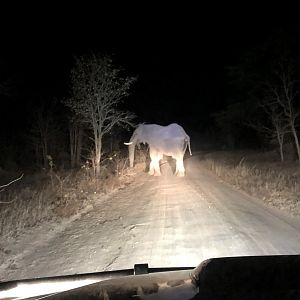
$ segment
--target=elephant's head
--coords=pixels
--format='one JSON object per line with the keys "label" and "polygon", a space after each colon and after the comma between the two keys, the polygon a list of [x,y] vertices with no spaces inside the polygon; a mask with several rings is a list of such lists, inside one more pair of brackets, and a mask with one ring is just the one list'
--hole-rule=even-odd
{"label": "elephant's head", "polygon": [[143,128],[144,128],[143,124],[140,124],[135,130],[132,135],[131,139],[130,139],[129,143],[124,143],[124,144],[129,146],[129,157],[130,167],[133,167],[135,151],[135,146],[140,143],[144,143],[146,142],[145,138],[145,134]]}

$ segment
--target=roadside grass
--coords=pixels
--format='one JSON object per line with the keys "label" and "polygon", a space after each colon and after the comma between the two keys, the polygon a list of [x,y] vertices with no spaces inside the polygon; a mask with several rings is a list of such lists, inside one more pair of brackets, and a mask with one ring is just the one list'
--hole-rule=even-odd
{"label": "roadside grass", "polygon": [[209,153],[205,155],[202,164],[208,169],[212,171],[219,177],[226,182],[265,202],[265,203],[286,211],[293,215],[300,215],[300,165],[297,161],[278,162],[274,153],[259,153],[251,151],[244,151],[230,152],[221,151]]}
{"label": "roadside grass", "polygon": [[[128,167],[128,162],[127,158],[115,157],[103,164],[100,178],[95,178],[91,169],[84,166],[79,170],[75,171],[57,171],[37,172],[33,174],[25,174],[21,180],[0,191],[0,255],[6,239],[14,238],[23,233],[29,228],[32,228],[50,221],[59,222],[64,218],[68,218],[78,213],[89,205],[92,207],[104,195],[125,187],[132,182],[134,173]],[[0,170],[0,185],[4,184],[16,176]]]}

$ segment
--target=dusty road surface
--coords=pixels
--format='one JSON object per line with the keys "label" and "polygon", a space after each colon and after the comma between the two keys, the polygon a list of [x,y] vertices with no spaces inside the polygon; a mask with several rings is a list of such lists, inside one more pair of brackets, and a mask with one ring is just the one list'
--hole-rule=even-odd
{"label": "dusty road surface", "polygon": [[203,260],[210,257],[276,254],[300,254],[300,219],[287,217],[283,213],[267,207],[257,200],[253,199],[223,183],[199,164],[199,157],[191,157],[185,161],[187,173],[185,178],[174,177],[168,164],[164,165],[162,177],[152,177],[145,173],[139,174],[133,184],[107,198],[100,198],[93,210],[89,211],[60,230],[45,231],[28,238],[25,243],[16,242],[20,253],[7,263],[0,267],[1,280],[5,280],[82,273],[130,268],[136,263],[148,263],[150,267],[196,266]]}

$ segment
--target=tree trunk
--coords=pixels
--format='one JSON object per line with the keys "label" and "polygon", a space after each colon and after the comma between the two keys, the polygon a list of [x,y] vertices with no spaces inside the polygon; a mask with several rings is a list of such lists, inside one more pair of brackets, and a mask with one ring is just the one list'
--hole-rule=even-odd
{"label": "tree trunk", "polygon": [[284,162],[283,148],[283,144],[281,142],[280,145],[280,154],[281,162]]}
{"label": "tree trunk", "polygon": [[81,126],[79,126],[78,129],[77,139],[76,150],[76,158],[75,163],[76,167],[80,166],[81,155],[82,149],[82,142],[83,134],[83,130]]}
{"label": "tree trunk", "polygon": [[40,155],[38,142],[36,142],[35,146],[34,144],[34,149],[35,157],[36,165],[39,166],[40,162]]}
{"label": "tree trunk", "polygon": [[283,147],[283,142],[281,142],[279,143],[280,149],[280,154],[281,162],[285,161],[284,160]]}
{"label": "tree trunk", "polygon": [[296,148],[298,159],[299,162],[300,160],[300,150],[299,141],[296,130],[294,124],[291,124],[292,133],[294,138]]}
{"label": "tree trunk", "polygon": [[70,156],[71,168],[74,168],[79,166],[80,165],[80,161],[82,148],[82,131],[83,131],[81,126],[77,124],[71,124],[69,129],[70,143]]}
{"label": "tree trunk", "polygon": [[284,161],[283,148],[284,134],[279,132],[278,128],[276,133],[277,135],[277,140],[279,145],[280,155],[281,162],[283,162]]}
{"label": "tree trunk", "polygon": [[75,166],[75,158],[76,146],[75,148],[76,132],[75,126],[72,124],[70,124],[69,129],[70,147],[70,160],[71,168],[74,168]]}
{"label": "tree trunk", "polygon": [[49,165],[48,164],[48,157],[47,159],[48,151],[48,146],[46,137],[45,137],[42,143],[43,160],[43,164],[45,169],[48,169]]}
{"label": "tree trunk", "polygon": [[96,147],[95,152],[95,165],[96,177],[100,177],[100,169],[101,153],[102,143],[101,138],[98,138],[98,139],[95,144]]}

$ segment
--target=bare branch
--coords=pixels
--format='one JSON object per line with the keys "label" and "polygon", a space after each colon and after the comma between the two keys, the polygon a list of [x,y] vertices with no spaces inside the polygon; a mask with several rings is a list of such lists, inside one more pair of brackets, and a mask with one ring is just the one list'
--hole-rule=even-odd
{"label": "bare branch", "polygon": [[[23,177],[24,173],[22,174],[21,175],[21,176],[16,179],[15,179],[11,181],[7,184],[3,185],[0,185],[0,192],[2,192],[5,188],[9,186],[13,183],[19,180]],[[0,202],[0,203],[4,203],[5,202]]]}

